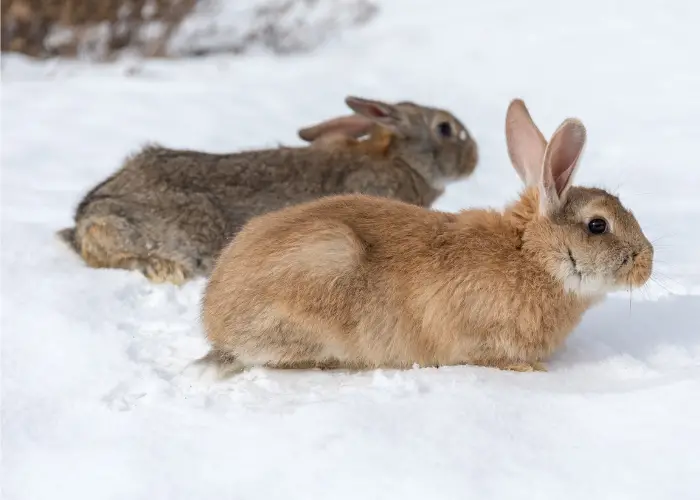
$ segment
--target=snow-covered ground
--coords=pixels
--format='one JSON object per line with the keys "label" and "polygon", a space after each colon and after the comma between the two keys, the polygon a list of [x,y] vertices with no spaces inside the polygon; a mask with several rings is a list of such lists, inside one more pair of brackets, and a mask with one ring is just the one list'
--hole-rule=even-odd
{"label": "snow-covered ground", "polygon": [[[349,32],[313,55],[283,59],[262,56],[88,66],[81,63],[35,63],[15,57],[2,58],[2,497],[8,500],[379,499],[697,499],[700,488],[700,168],[697,155],[700,126],[699,6],[687,1],[591,0],[575,3],[552,0],[469,2],[462,0],[385,0],[376,21],[357,32]],[[135,272],[87,269],[53,234],[70,223],[73,208],[82,194],[146,141],[216,151],[296,142],[296,128],[345,110],[342,100],[348,94],[392,100],[405,99],[448,107],[464,120],[480,143],[482,161],[473,179],[451,187],[436,206],[450,211],[473,205],[501,206],[516,195],[520,183],[508,164],[503,133],[504,112],[511,97],[522,96],[546,135],[566,116],[579,116],[589,128],[589,144],[577,182],[617,190],[656,245],[656,280],[631,298],[619,294],[590,312],[545,373],[512,373],[474,367],[347,373],[253,371],[218,385],[188,377],[181,370],[207,351],[197,316],[202,280],[181,287],[152,285]]]}

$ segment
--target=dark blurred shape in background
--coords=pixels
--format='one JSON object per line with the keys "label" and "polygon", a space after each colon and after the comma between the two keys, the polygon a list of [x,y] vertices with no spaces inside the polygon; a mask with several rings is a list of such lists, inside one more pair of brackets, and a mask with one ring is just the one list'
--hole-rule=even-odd
{"label": "dark blurred shape in background", "polygon": [[372,0],[1,0],[2,28],[2,52],[18,52],[38,59],[59,56],[105,61],[125,52],[144,57],[177,57],[198,56],[224,52],[240,54],[255,50],[283,54],[309,51],[346,29],[365,24],[375,16],[377,8]]}

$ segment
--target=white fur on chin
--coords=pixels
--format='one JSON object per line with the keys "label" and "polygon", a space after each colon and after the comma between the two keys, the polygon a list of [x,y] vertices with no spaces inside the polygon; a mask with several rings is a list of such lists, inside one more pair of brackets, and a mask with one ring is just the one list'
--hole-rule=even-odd
{"label": "white fur on chin", "polygon": [[581,273],[574,269],[570,261],[566,259],[561,261],[561,264],[556,276],[563,286],[566,291],[585,297],[593,297],[602,296],[619,288],[618,286],[601,276],[593,276]]}

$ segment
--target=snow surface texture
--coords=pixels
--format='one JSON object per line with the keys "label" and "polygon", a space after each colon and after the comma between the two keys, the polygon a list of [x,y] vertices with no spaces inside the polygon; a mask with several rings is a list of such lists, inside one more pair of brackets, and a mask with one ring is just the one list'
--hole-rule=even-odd
{"label": "snow surface texture", "polygon": [[[700,488],[700,212],[697,144],[700,131],[698,7],[691,2],[588,1],[576,3],[542,0],[495,2],[396,0],[382,2],[379,17],[370,25],[308,56],[279,59],[266,56],[90,66],[80,63],[33,63],[17,57],[4,58],[2,93],[2,406],[3,498],[8,500],[351,499],[696,499]],[[513,96],[522,96],[547,136],[567,116],[579,116],[589,128],[589,143],[577,182],[616,190],[656,244],[657,280],[632,298],[620,293],[590,312],[544,373],[512,373],[474,367],[344,373],[253,371],[218,385],[184,375],[183,368],[207,350],[198,319],[202,280],[181,287],[149,284],[139,273],[87,269],[53,234],[70,223],[74,206],[85,191],[115,169],[126,155],[147,141],[212,151],[296,143],[296,128],[345,110],[342,100],[348,94],[397,100],[406,98],[450,108],[467,124],[481,145],[482,161],[473,179],[450,187],[435,206],[449,211],[476,205],[504,206],[521,186],[507,159],[503,133],[504,110]]]}

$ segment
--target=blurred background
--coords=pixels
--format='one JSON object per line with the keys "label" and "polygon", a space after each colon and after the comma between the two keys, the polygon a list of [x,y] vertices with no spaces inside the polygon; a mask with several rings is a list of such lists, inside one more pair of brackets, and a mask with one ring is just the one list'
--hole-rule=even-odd
{"label": "blurred background", "polygon": [[62,56],[104,61],[113,59],[126,52],[146,57],[179,57],[202,56],[219,53],[243,54],[258,49],[277,54],[289,54],[310,51],[341,30],[369,22],[377,12],[377,5],[369,0],[72,0],[2,0],[2,50],[16,52],[39,58]]}

